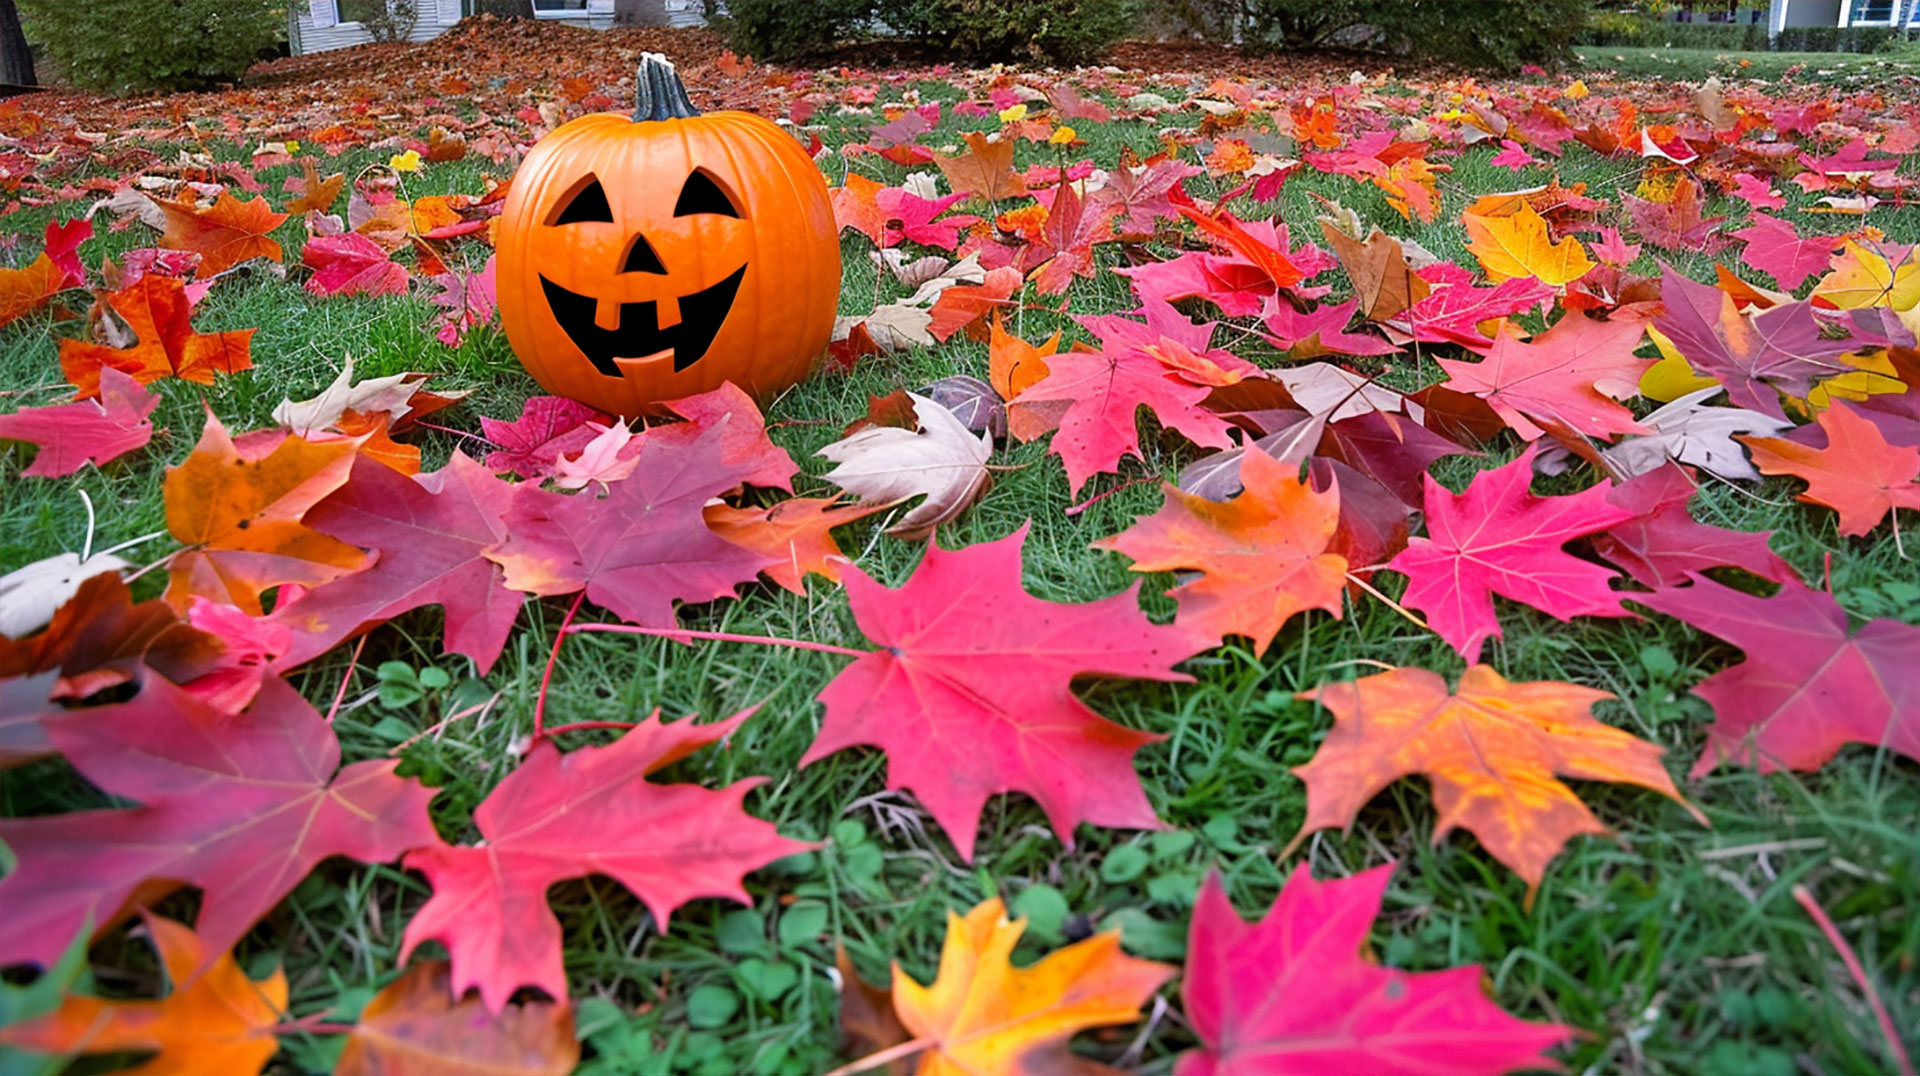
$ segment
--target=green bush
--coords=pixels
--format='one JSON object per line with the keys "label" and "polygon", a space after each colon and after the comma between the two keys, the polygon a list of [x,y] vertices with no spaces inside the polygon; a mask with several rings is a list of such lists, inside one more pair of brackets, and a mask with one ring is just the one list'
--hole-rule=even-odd
{"label": "green bush", "polygon": [[1596,14],[1580,37],[1578,43],[1592,46],[1642,48],[1675,47],[1700,49],[1724,52],[1763,52],[1769,49],[1766,23],[1679,23],[1631,13],[1604,12]]}
{"label": "green bush", "polygon": [[880,22],[893,31],[950,53],[957,59],[1078,62],[1093,60],[1134,27],[1142,5],[1136,0],[877,0],[875,11]]}
{"label": "green bush", "polygon": [[1868,54],[1887,51],[1897,48],[1905,36],[1899,31],[1881,27],[1856,27],[1844,28],[1820,26],[1784,28],[1773,40],[1773,50],[1784,52],[1827,52]]}
{"label": "green bush", "polygon": [[1583,31],[1594,7],[1590,0],[1248,0],[1245,43],[1256,50],[1287,51],[1335,46],[1358,48],[1476,67],[1510,70],[1525,64],[1559,65],[1571,58],[1570,46]]}
{"label": "green bush", "polygon": [[735,52],[766,61],[783,61],[825,52],[844,40],[872,16],[872,0],[731,0],[721,26]]}
{"label": "green bush", "polygon": [[249,67],[285,39],[289,0],[17,0],[24,31],[62,81],[81,88],[117,93],[203,89],[238,80]]}

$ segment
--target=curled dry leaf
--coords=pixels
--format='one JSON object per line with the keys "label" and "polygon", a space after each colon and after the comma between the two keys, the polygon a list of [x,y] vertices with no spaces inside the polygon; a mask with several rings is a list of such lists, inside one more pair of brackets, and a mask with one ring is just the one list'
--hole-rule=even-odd
{"label": "curled dry leaf", "polygon": [[921,428],[868,427],[822,449],[818,453],[839,465],[824,477],[867,503],[895,502],[923,494],[926,499],[888,530],[902,539],[924,537],[938,524],[955,519],[983,495],[992,483],[986,464],[992,453],[992,434],[974,435],[954,414],[930,398],[909,393]]}

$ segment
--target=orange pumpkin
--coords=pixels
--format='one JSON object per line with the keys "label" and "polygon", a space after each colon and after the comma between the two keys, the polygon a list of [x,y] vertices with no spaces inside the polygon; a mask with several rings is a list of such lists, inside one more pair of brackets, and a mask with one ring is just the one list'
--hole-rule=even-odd
{"label": "orange pumpkin", "polygon": [[842,271],[837,232],[825,180],[794,137],[762,117],[740,112],[698,113],[669,61],[651,52],[641,57],[635,114],[603,113],[578,118],[553,131],[530,151],[514,178],[497,227],[497,296],[502,325],[518,358],[545,390],[630,418],[654,409],[658,403],[717,388],[729,380],[764,401],[801,379],[829,341]]}

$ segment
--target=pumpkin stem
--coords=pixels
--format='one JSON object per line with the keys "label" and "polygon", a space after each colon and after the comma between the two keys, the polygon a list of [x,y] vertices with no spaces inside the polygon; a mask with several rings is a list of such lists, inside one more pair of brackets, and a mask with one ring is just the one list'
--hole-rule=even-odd
{"label": "pumpkin stem", "polygon": [[660,53],[642,52],[636,80],[636,106],[633,116],[635,122],[693,118],[702,114],[692,103],[672,62]]}

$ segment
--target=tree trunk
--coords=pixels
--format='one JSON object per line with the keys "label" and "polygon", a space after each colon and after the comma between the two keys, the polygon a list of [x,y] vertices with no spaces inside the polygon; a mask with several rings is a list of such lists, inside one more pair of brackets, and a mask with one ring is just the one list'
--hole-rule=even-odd
{"label": "tree trunk", "polygon": [[664,27],[670,24],[665,0],[615,0],[614,11],[614,23],[621,26]]}
{"label": "tree trunk", "polygon": [[504,18],[535,18],[532,0],[477,0],[475,9],[477,14],[490,14]]}
{"label": "tree trunk", "polygon": [[37,86],[32,55],[22,30],[14,0],[0,0],[0,83],[23,86]]}

